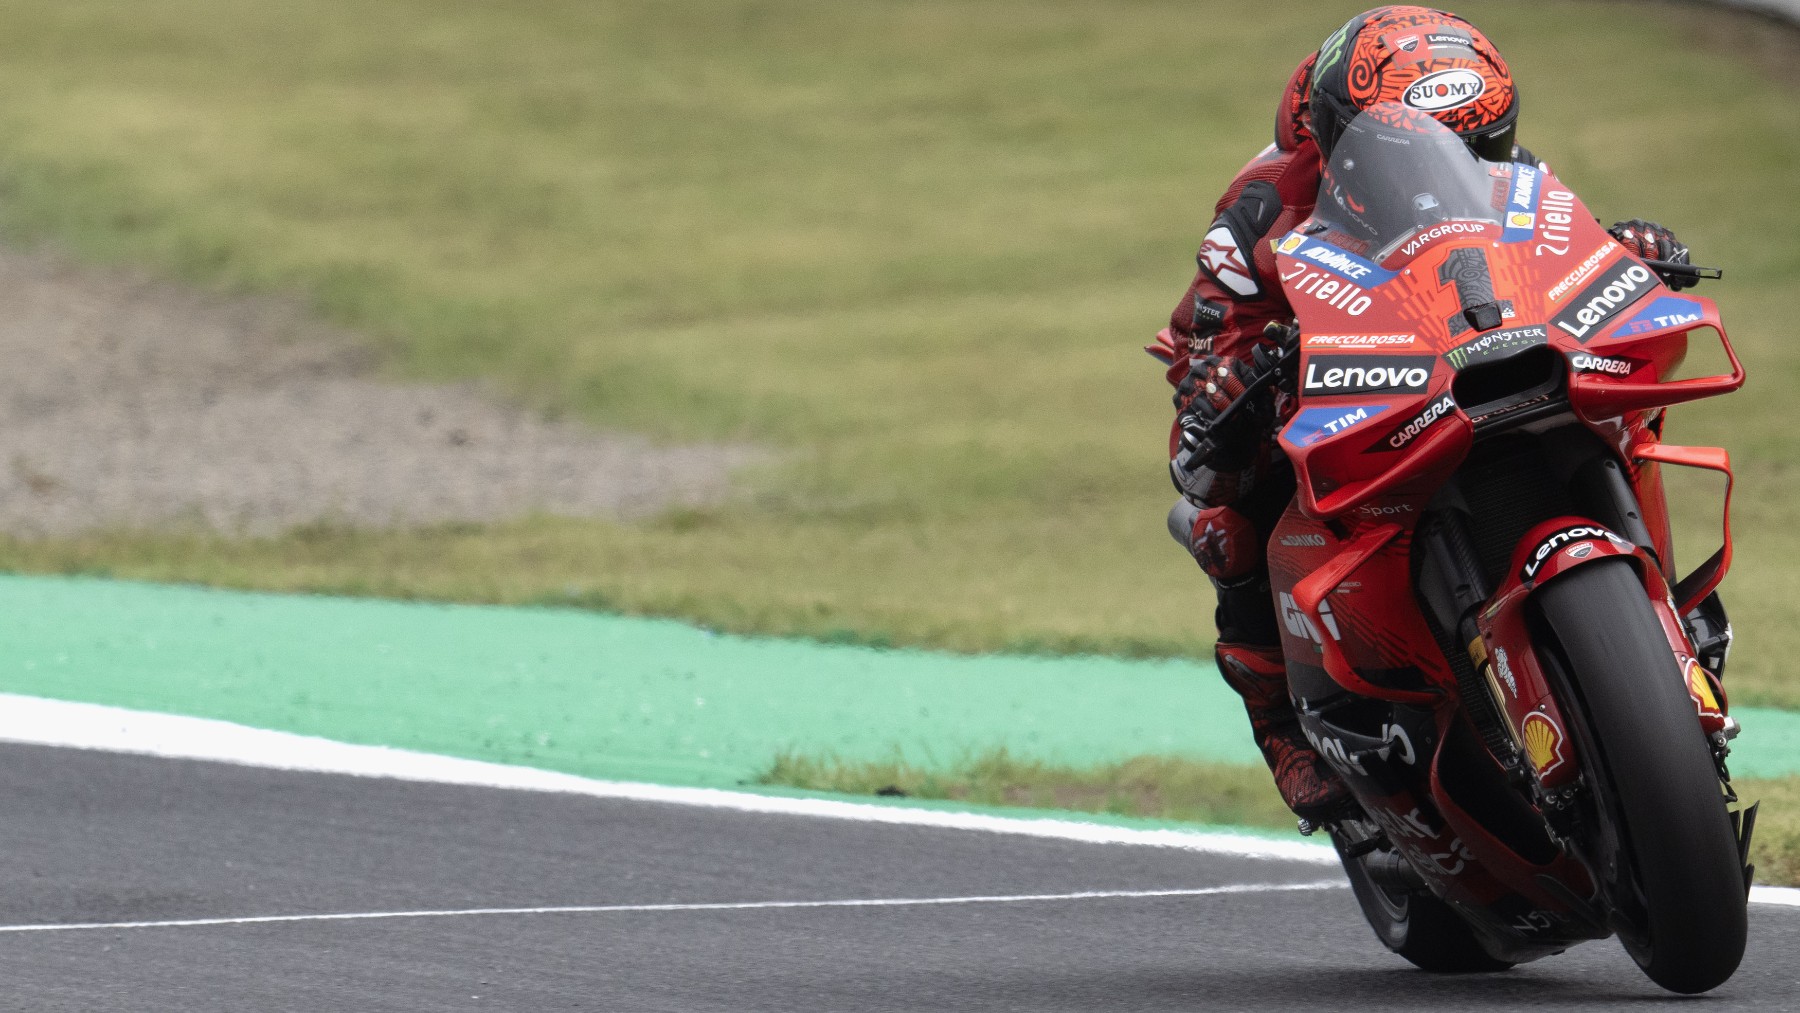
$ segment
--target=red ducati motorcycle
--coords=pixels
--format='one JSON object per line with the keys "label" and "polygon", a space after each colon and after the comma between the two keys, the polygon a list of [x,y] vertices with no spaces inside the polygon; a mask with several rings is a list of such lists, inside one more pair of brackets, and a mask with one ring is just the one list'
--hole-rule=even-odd
{"label": "red ducati motorcycle", "polygon": [[[1675,294],[1661,277],[1717,277],[1717,271],[1640,260],[1624,251],[1559,179],[1539,166],[1483,162],[1435,118],[1387,103],[1352,121],[1333,151],[1313,217],[1275,243],[1279,272],[1299,325],[1255,382],[1280,385],[1294,400],[1278,440],[1293,468],[1298,494],[1271,536],[1269,563],[1293,697],[1306,735],[1353,789],[1364,815],[1326,825],[1366,916],[1383,943],[1422,968],[1444,971],[1499,969],[1615,934],[1652,981],[1677,993],[1710,990],[1732,975],[1745,948],[1749,842],[1756,812],[1733,793],[1725,760],[1735,732],[1720,679],[1732,633],[1715,590],[1731,561],[1728,519],[1723,546],[1692,573],[1676,576],[1661,470],[1672,465],[1723,472],[1728,509],[1731,467],[1725,450],[1663,443],[1666,407],[1737,390],[1745,378],[1711,300]],[[1730,375],[1675,379],[1692,335],[1720,341]]]}

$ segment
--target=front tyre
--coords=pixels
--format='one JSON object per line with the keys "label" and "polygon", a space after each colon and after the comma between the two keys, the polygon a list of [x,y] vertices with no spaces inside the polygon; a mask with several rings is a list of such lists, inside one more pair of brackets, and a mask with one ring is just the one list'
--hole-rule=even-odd
{"label": "front tyre", "polygon": [[1332,837],[1358,903],[1375,934],[1386,947],[1423,970],[1439,973],[1464,973],[1502,971],[1514,965],[1491,957],[1480,945],[1469,926],[1447,904],[1427,892],[1390,888],[1374,881],[1360,859],[1346,856],[1344,840],[1335,832]]}
{"label": "front tyre", "polygon": [[1586,726],[1571,730],[1601,818],[1616,823],[1616,862],[1601,862],[1619,870],[1610,887],[1613,905],[1633,924],[1619,931],[1628,950],[1650,979],[1670,991],[1692,994],[1712,989],[1732,976],[1745,950],[1747,922],[1744,873],[1717,769],[1676,661],[1632,563],[1608,560],[1577,567],[1544,587],[1535,599],[1560,651],[1551,659],[1577,704],[1564,712]]}

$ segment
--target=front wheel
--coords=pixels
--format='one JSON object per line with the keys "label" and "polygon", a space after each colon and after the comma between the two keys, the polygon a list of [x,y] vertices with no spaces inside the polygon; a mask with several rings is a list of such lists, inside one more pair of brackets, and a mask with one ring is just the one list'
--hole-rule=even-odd
{"label": "front wheel", "polygon": [[1601,870],[1610,868],[1608,893],[1627,924],[1620,926],[1621,941],[1650,979],[1668,990],[1691,994],[1711,990],[1734,974],[1746,946],[1747,920],[1744,872],[1718,772],[1678,665],[1632,564],[1609,560],[1578,567],[1545,586],[1535,598],[1557,648],[1541,652],[1561,679],[1571,729],[1595,803],[1595,818],[1616,826],[1616,844],[1590,840]]}
{"label": "front wheel", "polygon": [[1506,970],[1514,964],[1493,958],[1480,945],[1469,926],[1452,908],[1428,892],[1387,887],[1373,880],[1361,860],[1345,854],[1345,841],[1335,832],[1333,839],[1357,900],[1372,929],[1386,947],[1423,970],[1440,973],[1468,973]]}

